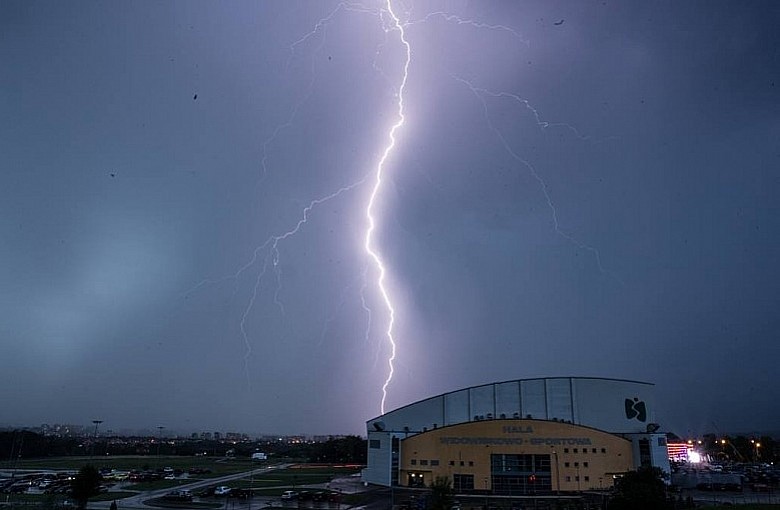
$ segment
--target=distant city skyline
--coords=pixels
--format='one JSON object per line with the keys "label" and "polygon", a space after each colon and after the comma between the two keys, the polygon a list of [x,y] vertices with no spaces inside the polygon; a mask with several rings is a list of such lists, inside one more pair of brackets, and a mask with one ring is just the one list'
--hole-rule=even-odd
{"label": "distant city skyline", "polygon": [[[194,435],[200,439],[227,440],[241,438],[251,440],[289,439],[294,438],[322,440],[329,437],[337,438],[352,435],[365,436],[365,432],[356,434],[338,432],[327,434],[316,434],[294,433],[281,431],[273,432],[229,431],[195,429],[189,430],[165,429],[161,432],[155,427],[128,428],[120,427],[116,429],[110,428],[98,431],[98,437],[138,437],[192,439]],[[51,434],[57,434],[58,429],[64,428],[69,430],[69,433],[60,431],[60,435],[70,435],[74,437],[94,437],[91,425],[66,424],[12,425],[0,423],[0,431],[6,431],[25,430],[44,433],[48,430]],[[708,435],[719,437],[735,436],[752,437],[767,436],[780,439],[780,430],[775,429],[759,430],[726,430],[710,429],[696,434],[684,433],[683,431],[665,430],[663,432],[677,436],[683,441],[691,439],[700,439]]]}

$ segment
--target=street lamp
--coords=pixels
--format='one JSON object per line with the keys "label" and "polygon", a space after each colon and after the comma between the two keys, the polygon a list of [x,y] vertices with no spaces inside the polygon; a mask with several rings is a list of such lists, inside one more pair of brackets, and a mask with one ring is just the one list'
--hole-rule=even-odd
{"label": "street lamp", "polygon": [[102,420],[94,419],[96,420],[92,420],[92,422],[95,426],[94,432],[94,436],[92,446],[92,452],[91,456],[93,456],[94,458],[95,452],[95,445],[97,441],[98,433],[98,426],[104,421]]}

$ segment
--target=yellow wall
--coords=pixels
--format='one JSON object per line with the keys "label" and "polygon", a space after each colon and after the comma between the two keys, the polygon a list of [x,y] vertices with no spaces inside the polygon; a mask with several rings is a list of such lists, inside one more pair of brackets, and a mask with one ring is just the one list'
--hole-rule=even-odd
{"label": "yellow wall", "polygon": [[426,487],[438,476],[447,476],[452,480],[454,474],[473,474],[475,490],[491,490],[491,454],[527,454],[550,455],[552,490],[573,491],[612,487],[614,473],[625,472],[633,468],[631,441],[595,429],[554,421],[508,419],[478,421],[436,429],[404,439],[401,443],[400,474],[399,483],[407,486],[410,472],[423,477]]}

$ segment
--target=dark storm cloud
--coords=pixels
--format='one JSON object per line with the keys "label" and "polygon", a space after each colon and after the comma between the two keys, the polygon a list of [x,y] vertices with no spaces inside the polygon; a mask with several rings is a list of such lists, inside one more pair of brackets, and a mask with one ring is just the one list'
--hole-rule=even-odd
{"label": "dark storm cloud", "polygon": [[[377,412],[387,366],[386,315],[373,283],[377,274],[363,251],[369,182],[394,118],[404,51],[380,4],[357,7],[289,2],[236,4],[229,10],[210,3],[126,3],[121,5],[3,2],[0,6],[0,317],[3,423],[86,422],[98,416],[113,428],[131,427],[296,432],[356,432]],[[706,2],[680,4],[533,2],[469,3],[421,2],[399,9],[413,53],[405,97],[407,118],[390,159],[378,207],[377,242],[389,267],[388,281],[397,307],[398,358],[388,408],[465,385],[531,376],[590,375],[656,382],[664,427],[682,433],[711,429],[762,430],[777,425],[776,366],[778,225],[774,171],[780,161],[778,8],[772,3],[735,4]],[[350,184],[356,187],[313,207],[297,234],[278,242],[279,264],[257,246],[296,227],[305,206]]]}

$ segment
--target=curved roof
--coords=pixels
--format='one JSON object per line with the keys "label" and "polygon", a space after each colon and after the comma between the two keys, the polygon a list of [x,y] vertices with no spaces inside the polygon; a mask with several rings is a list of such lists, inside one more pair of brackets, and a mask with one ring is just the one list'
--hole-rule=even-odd
{"label": "curved roof", "polygon": [[525,418],[560,421],[588,426],[612,432],[644,432],[648,423],[654,421],[653,383],[619,379],[588,377],[554,377],[545,378],[519,379],[473,386],[437,395],[399,408],[367,421],[368,431],[383,431],[412,434],[439,427],[489,419]]}

